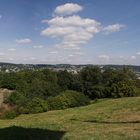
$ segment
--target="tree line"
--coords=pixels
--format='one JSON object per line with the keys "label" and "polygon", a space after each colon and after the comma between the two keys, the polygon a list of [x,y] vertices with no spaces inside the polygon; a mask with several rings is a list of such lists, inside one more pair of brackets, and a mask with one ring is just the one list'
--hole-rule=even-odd
{"label": "tree line", "polygon": [[75,74],[71,73],[66,70],[57,72],[52,70],[47,69],[35,71],[27,70],[22,71],[14,73],[15,72],[9,73],[0,73],[0,87],[9,89],[14,91],[10,96],[5,99],[5,103],[11,105],[15,109],[16,107],[16,113],[32,113],[43,112],[49,110],[57,109],[61,109],[89,104],[91,100],[102,98],[115,98],[135,96],[140,96],[140,80],[138,80],[132,70],[124,66],[122,69],[109,69],[103,70],[98,67],[89,66],[82,69],[79,73]]}

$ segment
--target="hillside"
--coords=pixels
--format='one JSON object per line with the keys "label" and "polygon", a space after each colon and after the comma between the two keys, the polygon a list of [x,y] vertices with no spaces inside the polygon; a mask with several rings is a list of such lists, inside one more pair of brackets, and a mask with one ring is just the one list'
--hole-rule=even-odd
{"label": "hillside", "polygon": [[61,140],[59,139],[66,140],[136,140],[140,139],[140,97],[128,97],[130,98],[110,99],[105,99],[94,102],[90,105],[82,107],[63,110],[54,111],[50,111],[45,113],[26,115],[22,115],[12,120],[0,120],[0,140],[40,140]]}

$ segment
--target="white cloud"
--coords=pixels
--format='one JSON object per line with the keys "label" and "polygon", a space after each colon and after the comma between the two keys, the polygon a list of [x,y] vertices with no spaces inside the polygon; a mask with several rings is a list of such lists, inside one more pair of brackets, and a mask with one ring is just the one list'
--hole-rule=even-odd
{"label": "white cloud", "polygon": [[62,42],[61,43],[57,45],[57,47],[62,48],[74,48],[79,49],[79,45],[85,43],[93,37],[93,35],[98,33],[99,31],[100,33],[100,23],[93,19],[86,18],[82,18],[79,16],[72,15],[74,16],[62,17],[56,17],[49,20],[46,20],[46,22],[49,26],[48,28],[44,29],[41,33],[41,35],[48,36],[50,36],[54,38],[58,38],[58,37],[62,38]]}
{"label": "white cloud", "polygon": [[[63,59],[59,58],[64,62],[73,61],[75,62],[73,63],[83,61],[85,62],[85,58],[88,57],[82,52],[81,51],[83,50],[81,46],[85,44],[97,34],[102,32],[107,34],[119,31],[125,26],[123,24],[119,24],[109,25],[105,27],[99,22],[94,19],[90,18],[84,18],[74,14],[83,9],[83,7],[79,5],[82,8],[79,10],[73,10],[73,8],[68,8],[69,2],[67,6],[67,4],[56,7],[55,11],[52,13],[55,13],[55,17],[54,15],[51,19],[45,19],[41,22],[47,24],[47,27],[43,29],[42,28],[41,35],[52,38],[57,39],[57,44],[54,44],[54,49],[48,54],[55,54],[57,49],[59,49],[59,54],[63,56]],[[110,61],[110,57],[107,55],[101,55],[97,57],[100,61],[106,62]],[[72,5],[70,4],[72,7],[73,5],[72,3]],[[59,61],[58,59],[55,61]],[[79,51],[81,52],[79,53],[78,53]]]}
{"label": "white cloud", "polygon": [[114,24],[112,25],[108,25],[108,26],[103,28],[103,32],[106,34],[110,34],[111,33],[120,31],[124,26],[125,28],[125,25],[121,24]]}
{"label": "white cloud", "polygon": [[75,55],[84,55],[84,53],[80,52],[75,52]]}
{"label": "white cloud", "polygon": [[119,56],[120,59],[123,59],[125,57],[123,56]]}
{"label": "white cloud", "polygon": [[140,52],[137,52],[137,55],[140,55]]}
{"label": "white cloud", "polygon": [[73,16],[61,17],[62,16],[58,17],[60,16],[55,17],[50,20],[46,20],[45,24],[46,23],[47,23],[52,26],[57,26],[55,25],[59,26],[63,26],[61,27],[66,26],[74,26],[72,25],[77,26],[81,26],[83,27],[92,26],[92,27],[100,25],[101,24],[96,21],[97,20],[86,18],[81,18],[80,16],[76,15],[71,15]]}
{"label": "white cloud", "polygon": [[[68,46],[65,47],[63,43],[61,47],[60,43],[59,45],[55,46],[61,49],[63,45],[63,49],[65,50],[78,51],[81,49],[79,46],[71,47],[66,47]],[[69,46],[70,46],[70,45],[69,44]]]}
{"label": "white cloud", "polygon": [[45,47],[42,45],[36,45],[32,47],[35,49],[41,49]]}
{"label": "white cloud", "polygon": [[49,54],[57,54],[59,52],[57,51],[53,51],[49,52]]}
{"label": "white cloud", "polygon": [[13,61],[15,59],[13,58],[9,58],[10,61]]}
{"label": "white cloud", "polygon": [[47,23],[49,21],[47,19],[43,19],[42,21],[41,19],[41,23]]}
{"label": "white cloud", "polygon": [[8,51],[16,51],[16,49],[15,48],[12,48],[8,49]]}
{"label": "white cloud", "polygon": [[0,13],[0,19],[2,19],[2,15]]}
{"label": "white cloud", "polygon": [[6,53],[0,52],[0,56],[4,56],[5,54]]}
{"label": "white cloud", "polygon": [[42,20],[42,23],[45,23],[49,26],[41,31],[41,35],[54,38],[61,39],[61,42],[57,44],[56,45],[57,48],[61,48],[70,50],[78,50],[80,49],[80,45],[87,43],[90,39],[94,37],[94,35],[98,33],[103,32],[107,34],[114,32],[120,31],[124,26],[123,24],[119,24],[109,25],[107,27],[103,27],[100,22],[99,22],[94,19],[87,18],[83,18],[77,15],[73,15],[67,14],[67,10],[68,11],[71,9],[71,14],[75,13],[77,11],[73,12],[75,8],[71,8],[72,7],[76,7],[78,6],[82,8],[80,10],[84,9],[82,7],[82,6],[76,4],[68,3],[57,7],[56,8],[54,12],[59,14],[65,12],[67,16],[63,16],[59,15],[50,19],[46,19]]}
{"label": "white cloud", "polygon": [[73,3],[66,3],[66,4],[58,6],[56,8],[54,12],[55,14],[60,15],[70,15],[74,13],[76,13],[82,10],[83,8],[83,7],[77,4]]}
{"label": "white cloud", "polygon": [[23,38],[25,39],[16,39],[16,43],[21,44],[27,44],[32,42],[32,40],[28,38]]}
{"label": "white cloud", "polygon": [[70,57],[71,57],[75,56],[72,54],[67,55]]}
{"label": "white cloud", "polygon": [[136,59],[136,56],[131,56],[132,61],[133,60]]}
{"label": "white cloud", "polygon": [[30,57],[31,60],[36,60],[38,58],[34,57]]}
{"label": "white cloud", "polygon": [[107,55],[103,54],[104,55],[99,55],[99,58],[103,60],[107,61],[111,58]]}

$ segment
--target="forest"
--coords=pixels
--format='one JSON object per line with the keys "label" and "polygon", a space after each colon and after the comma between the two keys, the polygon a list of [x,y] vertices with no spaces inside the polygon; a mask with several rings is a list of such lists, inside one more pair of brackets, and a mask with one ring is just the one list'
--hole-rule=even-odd
{"label": "forest", "polygon": [[68,108],[82,106],[90,104],[93,101],[95,101],[101,98],[118,98],[125,97],[140,96],[140,81],[133,72],[130,68],[126,67],[119,69],[110,69],[102,70],[98,67],[89,66],[82,69],[79,73],[75,74],[66,71],[55,71],[47,69],[35,71],[30,70],[26,70],[18,72],[12,72],[8,73],[0,72],[0,88],[5,88],[10,90],[13,92],[9,96],[5,96],[4,100],[4,104],[7,106],[0,109],[0,118],[13,118],[20,114],[25,114],[45,112],[51,110],[65,109]]}

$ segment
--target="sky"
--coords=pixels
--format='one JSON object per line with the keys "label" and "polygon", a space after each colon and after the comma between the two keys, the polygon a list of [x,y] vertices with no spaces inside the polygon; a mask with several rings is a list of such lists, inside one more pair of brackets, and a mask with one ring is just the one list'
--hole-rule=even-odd
{"label": "sky", "polygon": [[140,65],[140,0],[0,0],[0,62],[4,62],[29,64],[105,64]]}

